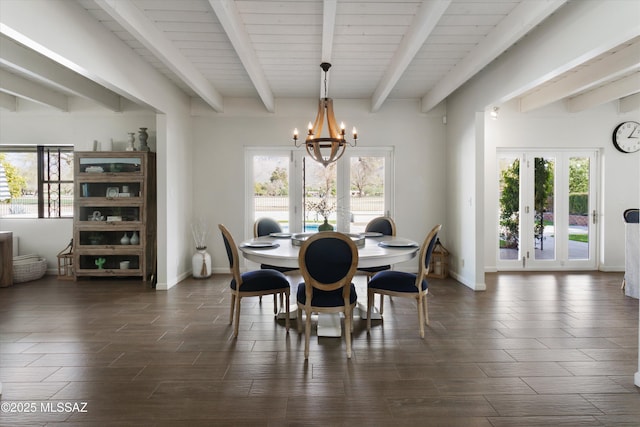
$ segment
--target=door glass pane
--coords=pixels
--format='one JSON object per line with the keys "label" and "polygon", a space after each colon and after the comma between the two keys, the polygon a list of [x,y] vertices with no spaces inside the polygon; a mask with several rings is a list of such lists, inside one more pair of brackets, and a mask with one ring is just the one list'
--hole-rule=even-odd
{"label": "door glass pane", "polygon": [[254,156],[253,159],[254,216],[253,221],[262,217],[269,217],[278,221],[283,229],[283,231],[288,231],[289,227],[289,177],[290,173],[289,168],[290,161],[288,156]]}
{"label": "door glass pane", "polygon": [[538,157],[534,157],[534,214],[533,235],[536,260],[553,260],[556,256],[555,227],[556,222],[554,218],[555,210],[555,183],[554,176],[556,163],[554,158]]}
{"label": "door glass pane", "polygon": [[367,223],[372,219],[376,217],[385,215],[385,187],[384,183],[385,171],[385,157],[378,157],[369,156],[367,157],[350,157],[350,196],[349,231],[353,233],[364,231]]}
{"label": "door glass pane", "polygon": [[304,193],[304,232],[313,232],[318,230],[318,226],[326,220],[336,229],[336,217],[337,201],[336,194],[337,172],[336,163],[332,163],[325,167],[320,163],[305,157],[304,162],[303,175]]}
{"label": "door glass pane", "polygon": [[590,177],[590,157],[570,157],[569,162],[569,215],[568,222],[569,226],[568,241],[568,259],[589,259],[589,251],[590,247],[589,240],[589,199]]}
{"label": "door glass pane", "polygon": [[499,215],[499,256],[501,260],[516,260],[520,258],[520,246],[519,244],[520,234],[520,160],[517,156],[506,156],[498,158],[499,178],[499,205],[498,209]]}

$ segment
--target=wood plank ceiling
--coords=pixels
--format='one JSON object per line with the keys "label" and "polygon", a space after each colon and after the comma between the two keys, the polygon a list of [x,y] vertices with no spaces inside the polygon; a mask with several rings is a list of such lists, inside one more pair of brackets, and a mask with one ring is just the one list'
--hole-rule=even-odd
{"label": "wood plank ceiling", "polygon": [[[372,112],[378,110],[387,99],[421,99],[423,111],[428,111],[566,3],[566,0],[534,1],[512,0],[323,0],[76,0],[77,4],[190,96],[200,98],[216,111],[222,111],[225,97],[252,97],[260,99],[268,111],[275,111],[275,98],[324,97],[320,61],[333,63],[328,80],[328,95],[337,98],[370,99]],[[640,40],[633,39],[611,51],[584,61],[523,94],[520,101],[524,112],[565,98],[570,111],[577,111],[638,93]],[[0,38],[0,107],[15,110],[16,98],[26,99],[64,110],[66,97],[81,95],[117,112],[116,94],[27,49],[2,34]]]}

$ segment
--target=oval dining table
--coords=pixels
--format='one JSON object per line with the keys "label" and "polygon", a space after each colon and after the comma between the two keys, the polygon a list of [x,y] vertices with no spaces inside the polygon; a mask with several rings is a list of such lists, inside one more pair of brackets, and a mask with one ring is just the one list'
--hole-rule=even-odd
{"label": "oval dining table", "polygon": [[[298,257],[300,246],[294,243],[292,235],[285,233],[274,233],[276,235],[264,236],[243,241],[239,246],[244,258],[257,263],[295,269],[299,268]],[[358,268],[369,268],[395,264],[413,259],[416,255],[419,249],[418,243],[408,239],[390,236],[374,235],[365,235],[364,244],[358,248]],[[340,316],[328,314],[318,315],[318,321],[317,336],[341,337]],[[366,313],[366,305],[359,302],[357,306],[361,314],[361,319]],[[379,313],[372,313],[372,319],[381,318]],[[297,306],[290,308],[290,313],[295,315]],[[283,317],[285,313],[281,312],[278,317]]]}

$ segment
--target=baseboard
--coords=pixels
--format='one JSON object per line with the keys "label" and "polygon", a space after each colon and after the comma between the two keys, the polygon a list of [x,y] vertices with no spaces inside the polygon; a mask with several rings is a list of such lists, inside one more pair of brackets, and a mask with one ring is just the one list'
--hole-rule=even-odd
{"label": "baseboard", "polygon": [[604,272],[620,272],[624,273],[625,271],[625,267],[623,266],[612,266],[600,265],[598,270]]}
{"label": "baseboard", "polygon": [[486,289],[486,285],[484,282],[480,283],[474,283],[468,280],[456,272],[452,271],[450,271],[450,276],[454,278],[457,281],[471,289],[475,291],[485,291]]}

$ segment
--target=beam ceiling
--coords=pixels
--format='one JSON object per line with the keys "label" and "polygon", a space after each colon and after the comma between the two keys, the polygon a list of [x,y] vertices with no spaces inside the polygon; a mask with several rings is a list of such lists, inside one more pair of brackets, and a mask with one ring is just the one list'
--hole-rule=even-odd
{"label": "beam ceiling", "polygon": [[[68,0],[65,6],[75,7],[92,17],[135,53],[174,83],[177,88],[193,98],[202,100],[214,111],[223,112],[224,98],[259,98],[266,111],[275,112],[277,98],[307,98],[324,95],[324,76],[318,66],[322,61],[334,64],[327,78],[332,98],[369,99],[372,112],[378,111],[390,99],[420,99],[422,112],[428,112],[530,32],[565,6],[572,6],[567,0],[508,0],[405,0],[401,2],[374,0],[179,0]],[[637,108],[638,78],[640,51],[639,31],[630,29],[628,39],[609,51],[565,66],[552,76],[542,76],[525,94],[518,94],[521,111],[527,112],[561,100],[570,112],[625,98],[619,102],[620,111]],[[19,98],[38,101],[59,110],[67,108],[69,96],[78,96],[92,100],[111,111],[121,111],[122,95],[135,100],[117,87],[82,76],[62,58],[52,55],[42,56],[14,40],[11,33],[3,29],[0,41],[0,66],[3,70],[1,85],[5,87],[0,108],[20,111]],[[38,97],[35,88],[38,84],[43,88]]]}
{"label": "beam ceiling", "polygon": [[208,104],[216,111],[223,111],[223,98],[218,92],[197,69],[192,62],[188,61],[175,46],[130,0],[95,0],[98,5],[133,36],[148,49],[170,69],[176,74]]}

